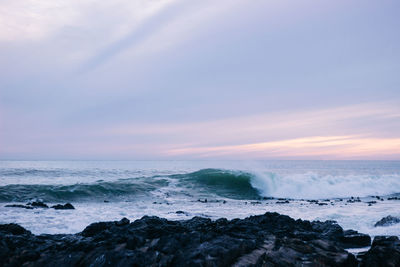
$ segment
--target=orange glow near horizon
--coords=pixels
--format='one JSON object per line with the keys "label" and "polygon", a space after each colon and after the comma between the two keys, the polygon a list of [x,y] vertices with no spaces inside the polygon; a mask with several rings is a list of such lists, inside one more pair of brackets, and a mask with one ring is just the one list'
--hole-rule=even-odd
{"label": "orange glow near horizon", "polygon": [[166,154],[171,156],[184,155],[196,155],[202,157],[229,155],[239,156],[272,157],[292,157],[303,156],[307,157],[318,156],[329,158],[344,158],[367,157],[370,155],[385,155],[387,156],[400,154],[400,138],[369,138],[354,136],[315,136],[267,142],[238,145],[222,146],[198,147],[186,147],[168,150]]}

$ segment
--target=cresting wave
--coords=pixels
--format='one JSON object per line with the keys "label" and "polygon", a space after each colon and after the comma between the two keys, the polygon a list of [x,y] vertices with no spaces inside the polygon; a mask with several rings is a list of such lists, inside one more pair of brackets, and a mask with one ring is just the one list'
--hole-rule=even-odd
{"label": "cresting wave", "polygon": [[[221,169],[202,169],[195,172],[177,174],[164,176],[160,175],[149,177],[141,177],[126,179],[120,179],[116,181],[98,181],[94,183],[65,185],[31,184],[10,184],[0,187],[0,202],[14,202],[25,201],[35,198],[39,198],[50,202],[89,199],[95,200],[110,199],[117,197],[128,197],[132,196],[136,199],[141,196],[148,196],[152,191],[162,188],[167,190],[174,188],[174,193],[183,192],[195,197],[199,195],[212,197],[217,196],[235,199],[258,199],[262,197],[277,197],[299,199],[345,198],[353,196],[365,197],[375,195],[390,195],[400,192],[400,174],[370,175],[324,175],[313,173],[285,174],[285,175],[264,171],[244,171]],[[98,177],[102,179],[107,177]]]}
{"label": "cresting wave", "polygon": [[149,192],[167,184],[167,182],[162,180],[153,181],[152,183],[138,182],[132,183],[132,182],[121,180],[123,181],[111,182],[99,182],[91,184],[58,185],[37,185],[27,184],[19,185],[20,184],[1,186],[0,189],[0,201],[7,202],[22,202],[34,199],[41,199],[47,202],[67,201],[88,199],[93,200],[105,200],[112,199],[116,197],[143,196]]}
{"label": "cresting wave", "polygon": [[261,197],[271,197],[301,199],[347,198],[352,196],[365,197],[377,195],[392,195],[400,192],[400,174],[384,175],[322,175],[310,172],[306,173],[280,175],[276,173],[261,171],[257,172],[251,171],[241,171],[217,169],[204,169],[199,171],[183,175],[176,175],[181,179],[186,180],[192,183],[196,186],[201,185],[211,193],[215,192],[216,194],[237,199],[253,199]]}
{"label": "cresting wave", "polygon": [[259,190],[252,186],[252,180],[256,178],[254,175],[248,172],[230,170],[216,169],[203,169],[198,171],[186,174],[172,175],[169,177],[179,179],[181,183],[184,187],[191,188],[207,193],[235,199],[255,199],[260,198]]}

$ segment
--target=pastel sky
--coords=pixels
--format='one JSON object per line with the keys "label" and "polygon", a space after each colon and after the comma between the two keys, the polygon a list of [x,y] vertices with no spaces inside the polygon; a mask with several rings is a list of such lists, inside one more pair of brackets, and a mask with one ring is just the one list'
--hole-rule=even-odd
{"label": "pastel sky", "polygon": [[396,159],[400,158],[400,1],[338,0],[333,1],[277,0],[264,1],[210,0],[115,0],[111,1],[77,0],[0,0],[0,159]]}

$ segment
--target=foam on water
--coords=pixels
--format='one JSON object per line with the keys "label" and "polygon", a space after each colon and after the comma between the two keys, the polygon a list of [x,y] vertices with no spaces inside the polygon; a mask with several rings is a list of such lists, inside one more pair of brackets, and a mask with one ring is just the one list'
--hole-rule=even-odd
{"label": "foam on water", "polygon": [[364,197],[378,195],[390,195],[400,192],[400,174],[368,175],[322,175],[315,173],[311,173],[283,175],[279,175],[275,173],[267,172],[257,172],[251,182],[252,185],[259,190],[262,196],[302,199],[344,198],[354,196]]}
{"label": "foam on water", "polygon": [[[400,235],[400,224],[386,227],[374,227],[375,222],[388,215],[400,216],[400,200],[388,200],[388,195],[400,193],[400,161],[327,161],[279,161],[257,162],[159,162],[0,162],[0,219],[0,223],[19,223],[35,233],[72,233],[82,231],[85,226],[95,221],[116,220],[126,217],[132,220],[147,215],[154,215],[171,219],[186,219],[196,216],[206,216],[214,219],[225,217],[229,219],[245,217],[270,211],[274,211],[298,218],[312,220],[335,220],[345,228],[350,228],[373,235],[385,234]],[[74,210],[34,209],[7,208],[7,204],[26,202],[33,198],[41,198],[50,205],[70,201],[77,208]],[[276,204],[277,200],[263,200],[262,197],[272,197],[297,199],[287,204]],[[300,199],[327,199],[331,200],[321,207]],[[370,197],[374,195],[386,196],[385,200],[369,206],[368,201],[377,200]],[[361,197],[361,202],[351,203],[336,198]]]}

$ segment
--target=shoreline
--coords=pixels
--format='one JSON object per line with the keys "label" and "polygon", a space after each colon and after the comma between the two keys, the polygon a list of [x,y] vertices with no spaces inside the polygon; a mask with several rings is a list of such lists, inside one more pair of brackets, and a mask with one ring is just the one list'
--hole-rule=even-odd
{"label": "shoreline", "polygon": [[351,230],[344,230],[334,221],[319,221],[295,220],[285,215],[268,212],[262,215],[252,216],[242,219],[227,220],[223,218],[216,220],[200,217],[184,220],[173,221],[153,216],[146,216],[132,222],[125,218],[118,221],[92,223],[81,232],[74,234],[48,234],[36,235],[16,224],[0,224],[0,265],[5,266],[23,265],[28,266],[69,266],[73,265],[120,266],[130,265],[145,266],[155,265],[160,266],[258,266],[283,264],[289,266],[299,265],[316,266],[370,266],[394,264],[400,264],[400,242],[398,237],[375,237],[370,249],[354,255],[345,249],[365,248],[371,244],[371,236]]}

